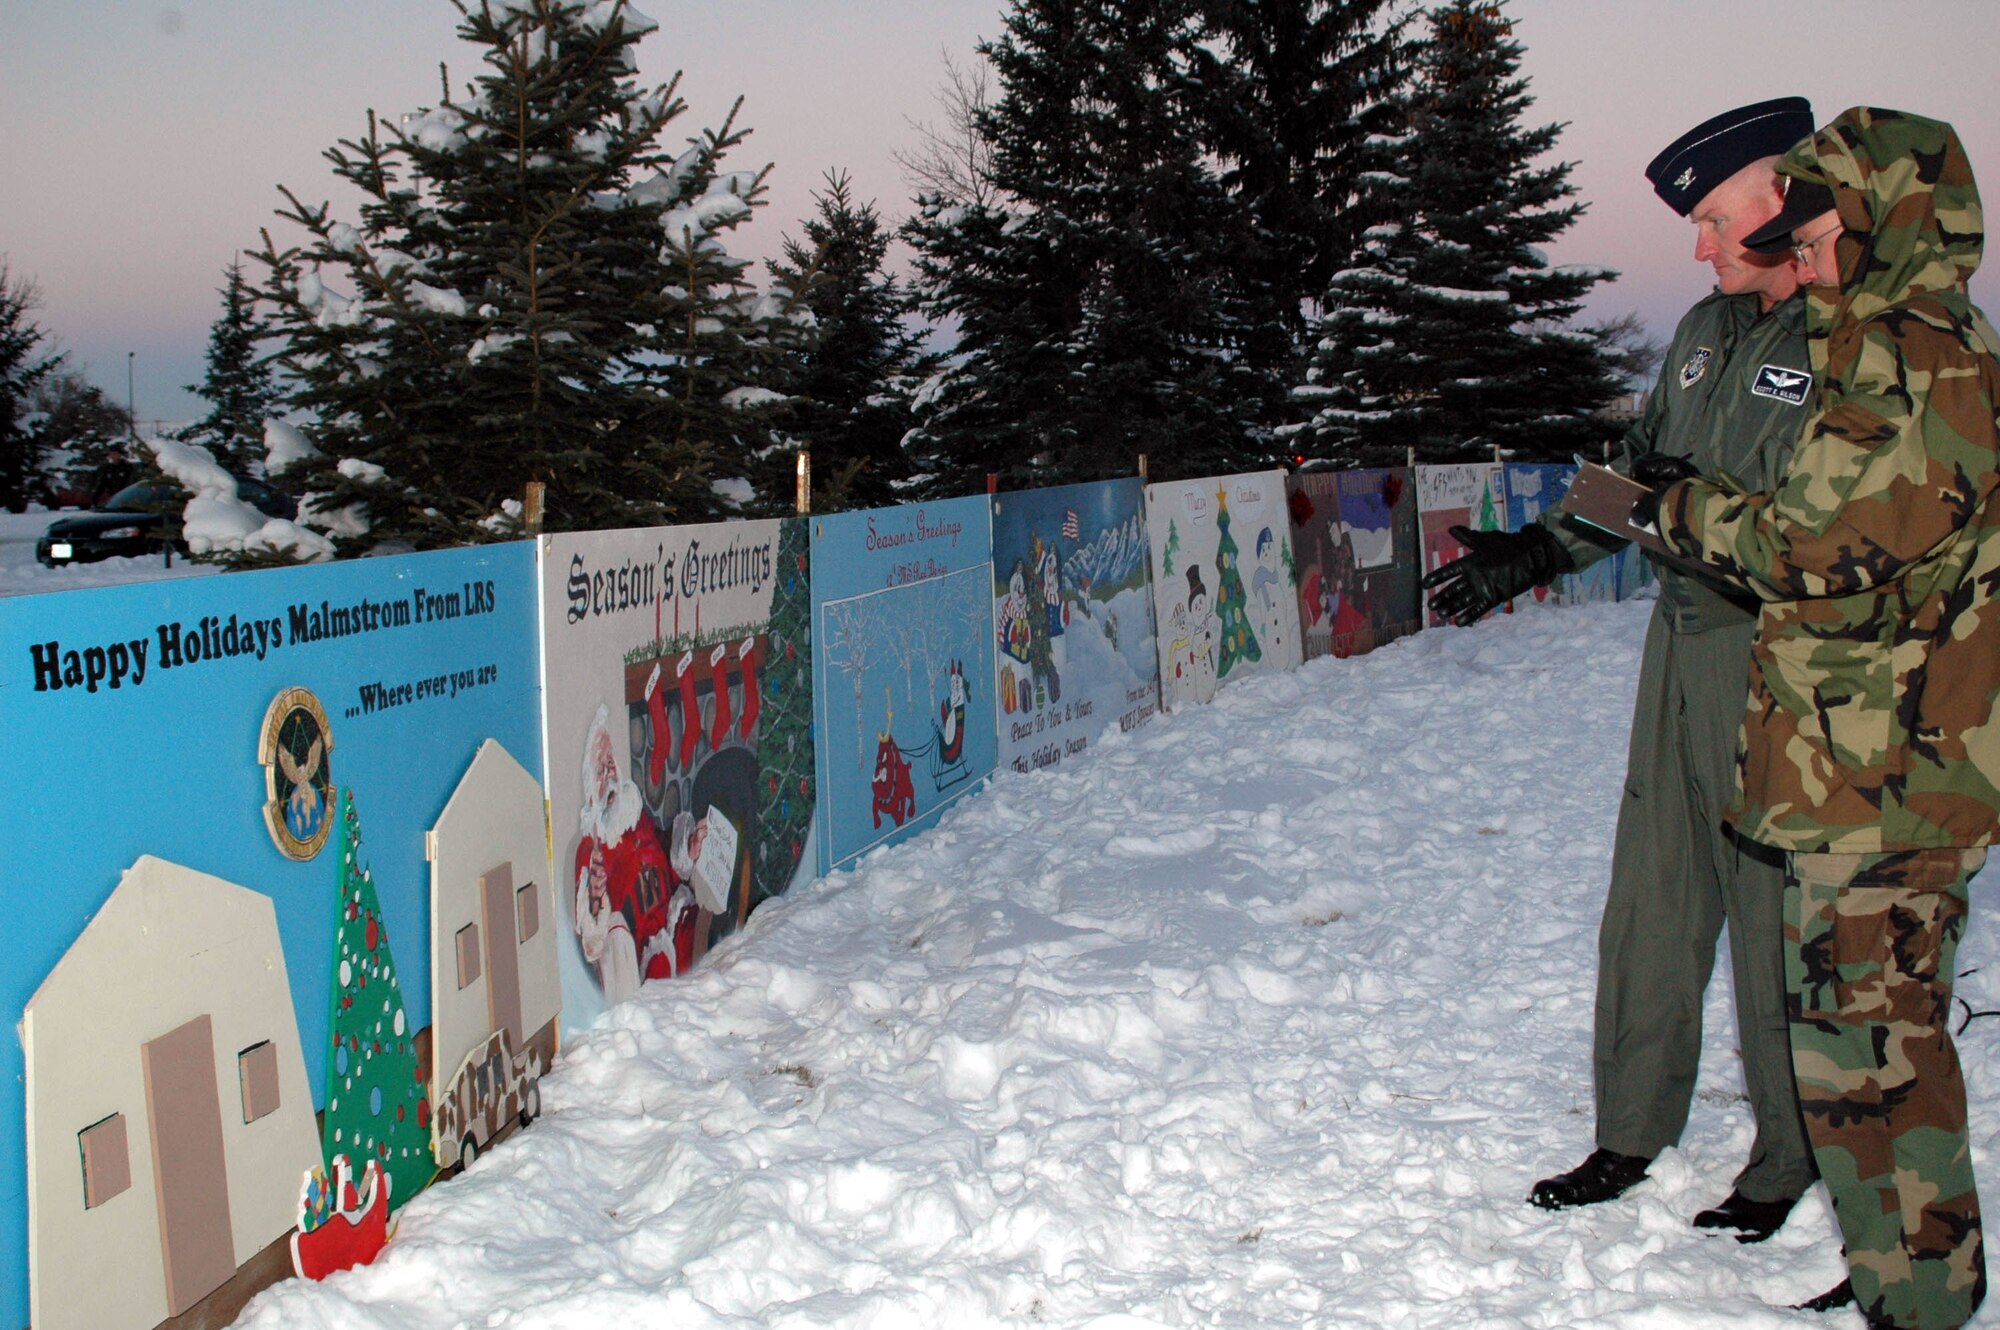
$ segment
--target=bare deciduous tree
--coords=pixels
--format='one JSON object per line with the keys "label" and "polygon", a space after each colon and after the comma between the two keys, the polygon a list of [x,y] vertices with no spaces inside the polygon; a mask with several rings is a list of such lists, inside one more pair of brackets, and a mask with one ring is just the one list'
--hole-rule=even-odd
{"label": "bare deciduous tree", "polygon": [[992,143],[979,131],[979,120],[989,103],[988,65],[982,60],[964,64],[947,49],[942,52],[946,76],[933,95],[942,115],[937,124],[905,118],[919,138],[916,147],[891,153],[914,192],[937,195],[950,203],[981,206],[996,202],[999,193],[991,173]]}
{"label": "bare deciduous tree", "polygon": [[1614,370],[1635,390],[1642,390],[1650,386],[1665,351],[1665,344],[1651,337],[1646,325],[1636,311],[1630,311],[1587,329],[1602,342],[1605,356]]}
{"label": "bare deciduous tree", "polygon": [[[825,630],[823,644],[829,666],[849,675],[854,695],[857,760],[860,769],[868,771],[871,757],[867,748],[863,704],[863,689],[870,671],[877,665],[889,644],[889,623],[884,621],[882,596],[878,592],[824,605]],[[831,743],[830,734],[820,740]]]}

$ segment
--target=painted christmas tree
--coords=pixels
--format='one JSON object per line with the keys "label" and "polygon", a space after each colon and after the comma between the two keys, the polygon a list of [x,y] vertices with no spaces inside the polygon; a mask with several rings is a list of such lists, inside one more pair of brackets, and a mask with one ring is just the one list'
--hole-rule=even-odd
{"label": "painted christmas tree", "polygon": [[376,1160],[391,1179],[390,1205],[398,1209],[430,1181],[436,1171],[429,1140],[429,1111],[385,925],[371,875],[358,859],[362,832],[351,789],[343,792],[338,848],[338,901],[329,1020],[330,1038],[322,1144],[331,1177],[334,1156],[347,1154],[357,1179],[369,1158]]}
{"label": "painted christmas tree", "polygon": [[763,698],[758,746],[759,776],[758,840],[753,848],[752,906],[785,890],[797,866],[814,813],[814,741],[812,718],[811,608],[807,519],[791,518],[781,523],[776,578],[768,626],[769,658],[762,676]]}
{"label": "painted christmas tree", "polygon": [[1218,617],[1220,642],[1217,678],[1225,678],[1236,663],[1259,661],[1262,653],[1246,613],[1247,597],[1238,568],[1239,551],[1230,533],[1230,519],[1226,503],[1226,490],[1218,488],[1218,525],[1216,613]]}
{"label": "painted christmas tree", "polygon": [[1495,487],[1493,481],[1490,477],[1482,486],[1482,492],[1474,529],[1481,531],[1492,531],[1502,529],[1502,524],[1495,501]]}

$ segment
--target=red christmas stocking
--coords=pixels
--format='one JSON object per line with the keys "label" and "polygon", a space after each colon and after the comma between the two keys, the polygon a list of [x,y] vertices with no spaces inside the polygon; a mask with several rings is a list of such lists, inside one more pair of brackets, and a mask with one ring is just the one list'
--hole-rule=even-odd
{"label": "red christmas stocking", "polygon": [[678,666],[683,727],[679,756],[679,765],[684,771],[691,765],[701,728],[699,709],[696,693],[696,680],[691,669],[693,655],[691,651],[684,655]]}
{"label": "red christmas stocking", "polygon": [[726,645],[718,644],[711,655],[711,669],[715,704],[710,733],[711,749],[716,751],[727,738],[732,718],[732,705],[727,673],[721,663],[727,651]]}
{"label": "red christmas stocking", "polygon": [[646,698],[651,728],[651,740],[648,770],[651,785],[657,788],[662,783],[667,757],[669,729],[665,700],[666,689],[662,686],[662,667],[657,664],[647,683]]}
{"label": "red christmas stocking", "polygon": [[739,733],[744,742],[748,743],[759,714],[761,698],[756,675],[756,664],[752,654],[755,639],[746,639],[739,653],[742,681],[743,711],[741,717]]}

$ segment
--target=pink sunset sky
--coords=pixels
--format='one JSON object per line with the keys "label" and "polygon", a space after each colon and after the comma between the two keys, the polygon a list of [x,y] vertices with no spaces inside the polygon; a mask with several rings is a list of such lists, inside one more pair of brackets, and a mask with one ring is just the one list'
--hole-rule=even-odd
{"label": "pink sunset sky", "polygon": [[[181,386],[198,381],[224,266],[268,224],[282,244],[295,240],[272,215],[281,182],[309,200],[343,199],[320,153],[340,138],[359,135],[370,107],[389,117],[438,101],[440,61],[460,85],[473,71],[473,49],[454,38],[457,12],[444,0],[0,0],[0,253],[43,293],[38,318],[115,402],[126,400],[128,355],[140,421],[185,422],[206,408]],[[1782,95],[1808,95],[1821,122],[1856,102],[1895,107],[1953,121],[1990,193],[2000,189],[2000,5],[1990,0],[1764,0],[1510,0],[1534,99],[1528,123],[1567,122],[1558,150],[1590,211],[1551,251],[1554,262],[1607,266],[1622,273],[1591,300],[1592,318],[1637,311],[1663,341],[1680,313],[1710,287],[1708,269],[1692,262],[1693,229],[1658,202],[1641,175],[1646,160],[1688,126],[1730,106]],[[797,230],[826,169],[843,169],[892,224],[908,213],[911,190],[890,154],[913,143],[910,120],[935,120],[946,51],[970,65],[976,41],[1001,32],[1001,0],[637,0],[659,27],[640,47],[645,78],[656,83],[683,69],[681,134],[721,123],[739,94],[751,138],[728,162],[739,169],[774,163],[766,207],[730,241],[733,252],[761,259]],[[2000,303],[2000,280],[1988,269],[1973,285],[1988,310]]]}

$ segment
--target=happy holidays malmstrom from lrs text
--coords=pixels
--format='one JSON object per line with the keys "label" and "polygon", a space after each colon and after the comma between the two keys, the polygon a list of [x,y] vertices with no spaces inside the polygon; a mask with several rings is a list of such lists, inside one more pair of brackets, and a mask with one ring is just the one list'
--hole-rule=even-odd
{"label": "happy holidays malmstrom from lrs text", "polygon": [[261,661],[274,650],[360,634],[444,622],[492,612],[496,606],[495,582],[481,579],[447,591],[416,587],[407,598],[357,601],[336,605],[328,601],[293,603],[284,616],[254,617],[207,615],[192,623],[167,622],[156,625],[151,634],[77,648],[66,648],[58,638],[30,644],[35,693],[81,688],[87,693],[141,686],[160,670],[248,656]]}

